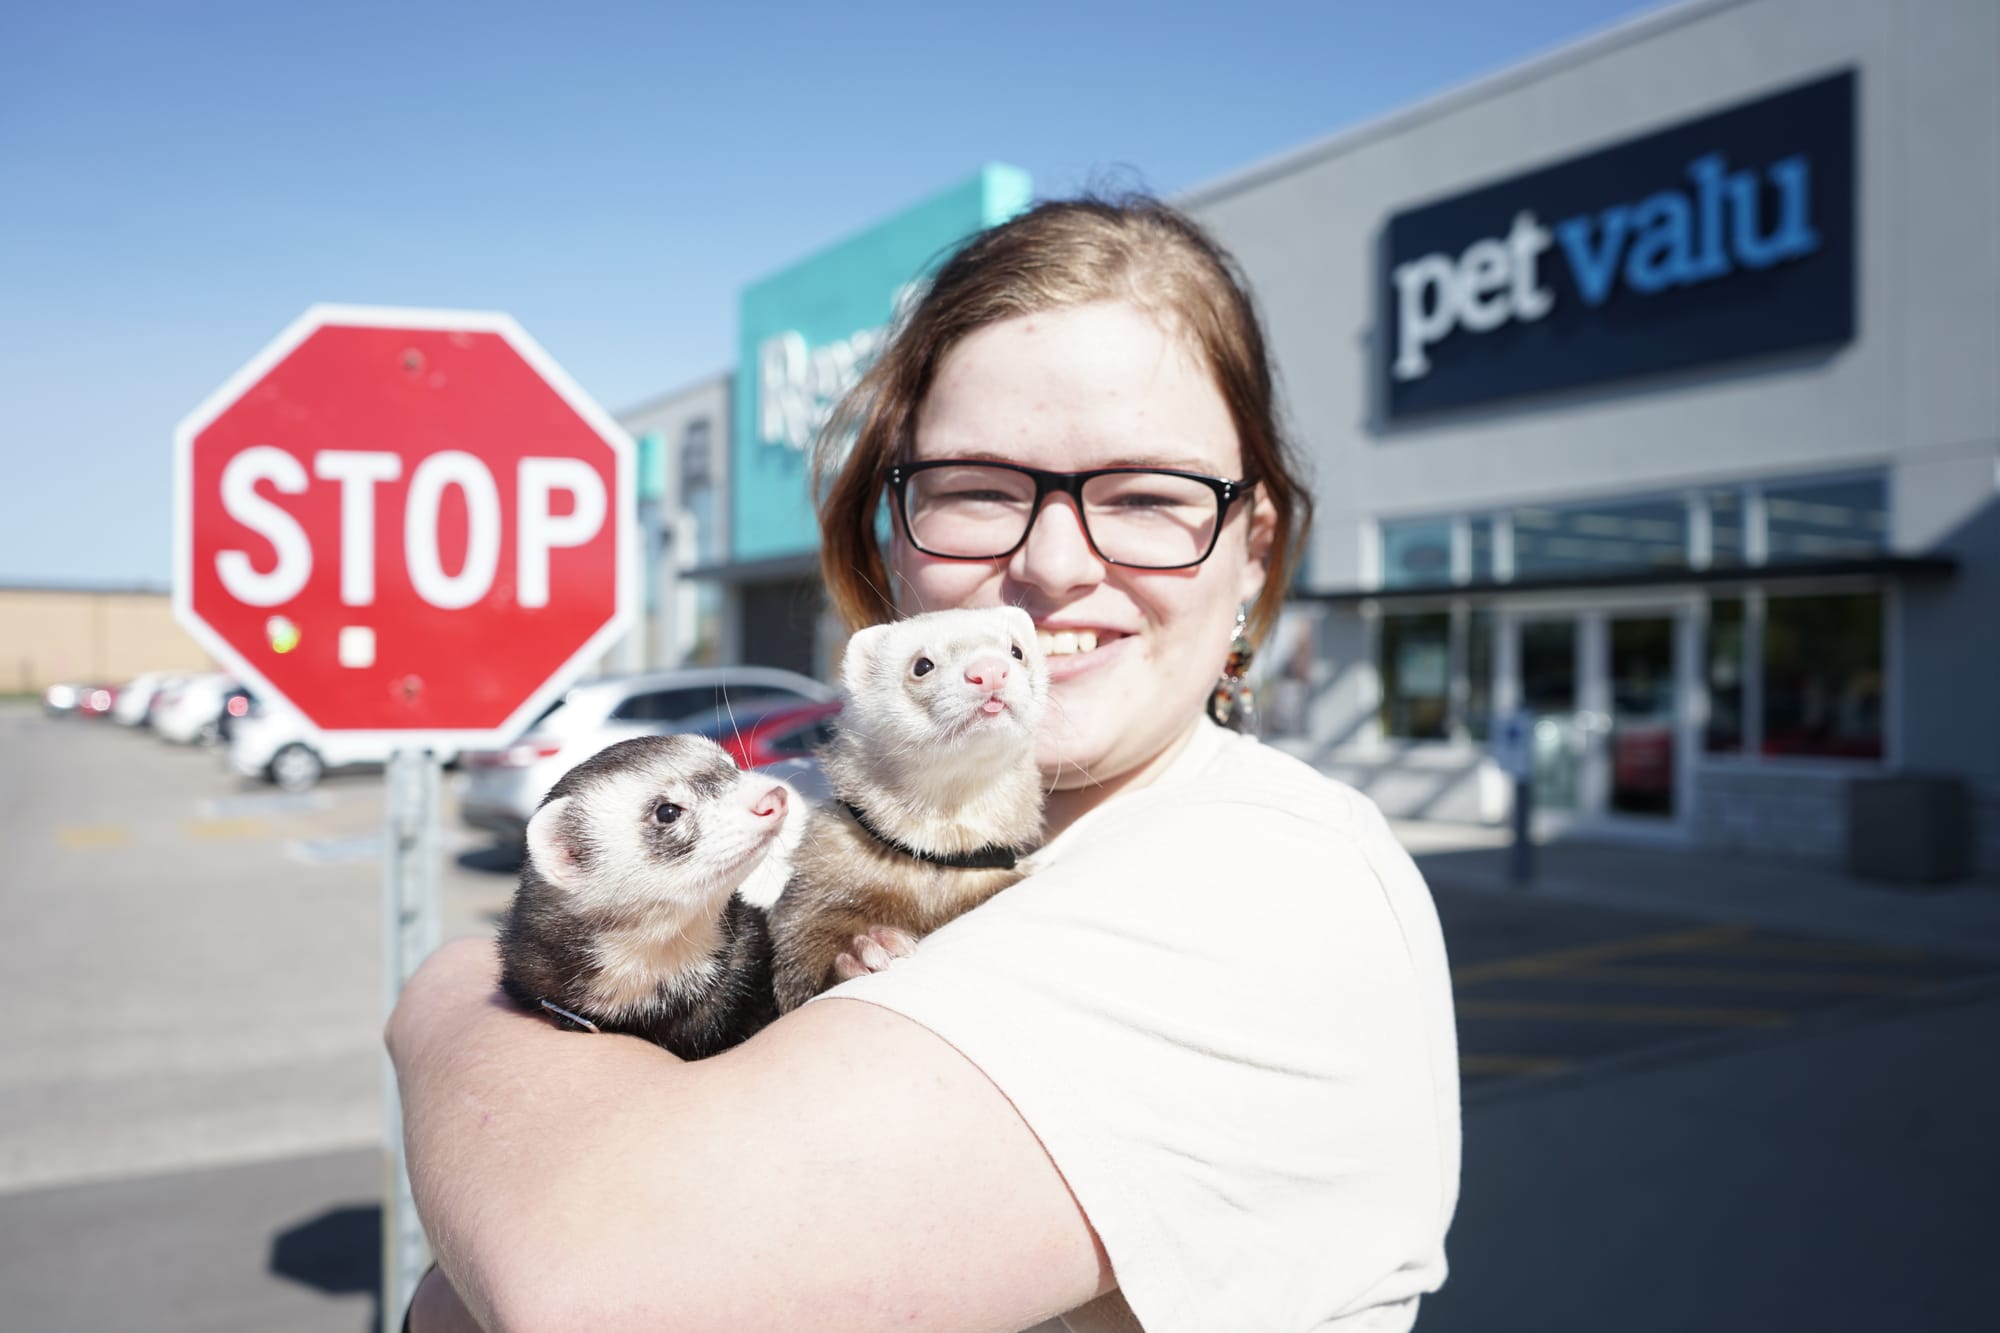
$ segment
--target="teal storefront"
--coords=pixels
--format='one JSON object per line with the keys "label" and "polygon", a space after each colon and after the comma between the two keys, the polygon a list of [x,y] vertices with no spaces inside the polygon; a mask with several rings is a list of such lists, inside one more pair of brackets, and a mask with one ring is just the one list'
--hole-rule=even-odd
{"label": "teal storefront", "polygon": [[832,637],[821,630],[823,599],[817,569],[818,531],[811,504],[809,448],[834,405],[873,360],[903,303],[915,297],[928,275],[961,240],[1026,208],[1032,193],[1028,175],[1012,167],[991,164],[970,178],[745,288],[739,304],[739,354],[731,407],[729,560],[706,573],[729,584],[738,627],[738,660],[827,675]]}

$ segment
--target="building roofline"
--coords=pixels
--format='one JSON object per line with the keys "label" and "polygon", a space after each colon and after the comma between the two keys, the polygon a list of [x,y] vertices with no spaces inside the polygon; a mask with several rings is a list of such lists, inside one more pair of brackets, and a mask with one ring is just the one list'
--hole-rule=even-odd
{"label": "building roofline", "polygon": [[122,595],[168,596],[172,589],[165,583],[17,578],[0,577],[0,593],[13,592],[60,594]]}
{"label": "building roofline", "polygon": [[676,388],[654,394],[635,404],[611,411],[611,415],[622,424],[625,418],[639,415],[668,406],[675,400],[708,388],[717,383],[727,385],[734,378],[735,368],[726,368],[689,381]]}
{"label": "building roofline", "polygon": [[1354,126],[1334,132],[1181,192],[1173,201],[1181,208],[1201,207],[1261,186],[1270,180],[1359,149],[1638,42],[1755,0],[1686,0],[1659,10],[1634,16],[1550,50]]}
{"label": "building roofline", "polygon": [[1654,587],[1704,587],[1822,579],[1865,577],[1895,580],[1931,580],[1951,578],[1958,572],[1959,560],[1949,555],[1885,555],[1880,557],[1817,561],[1784,561],[1699,569],[1684,567],[1581,572],[1493,581],[1386,588],[1295,589],[1288,595],[1295,601],[1346,604],[1369,602],[1402,603],[1443,599],[1495,600],[1514,595],[1554,592],[1582,592]]}

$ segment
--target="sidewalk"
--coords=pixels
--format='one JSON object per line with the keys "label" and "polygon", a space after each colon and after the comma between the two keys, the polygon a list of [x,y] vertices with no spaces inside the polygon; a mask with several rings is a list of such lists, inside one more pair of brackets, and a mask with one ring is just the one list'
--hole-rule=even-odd
{"label": "sidewalk", "polygon": [[1393,821],[1391,825],[1434,889],[1500,894],[1519,893],[1550,900],[1567,900],[1723,922],[1739,922],[1839,940],[1922,949],[1961,957],[2000,960],[2000,878],[1989,875],[1940,886],[1909,886],[1857,880],[1833,868],[1790,859],[1656,842],[1563,840],[1537,845],[1533,885],[1523,888],[1509,884],[1510,836],[1506,829],[1419,821]]}

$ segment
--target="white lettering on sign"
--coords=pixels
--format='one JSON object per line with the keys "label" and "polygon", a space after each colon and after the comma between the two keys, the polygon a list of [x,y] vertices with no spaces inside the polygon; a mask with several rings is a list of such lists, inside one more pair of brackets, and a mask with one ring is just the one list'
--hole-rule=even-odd
{"label": "white lettering on sign", "polygon": [[780,444],[799,452],[807,450],[843,394],[857,382],[884,341],[884,329],[864,329],[836,342],[809,349],[802,335],[788,330],[761,343],[758,358],[758,439],[763,444]]}
{"label": "white lettering on sign", "polygon": [[[503,524],[498,485],[483,461],[464,451],[445,451],[425,458],[412,475],[404,507],[403,542],[405,564],[412,587],[424,601],[441,610],[463,609],[480,601],[490,592],[498,569]],[[293,515],[256,491],[265,482],[280,494],[303,495],[311,485],[306,468],[289,452],[265,444],[242,451],[224,467],[220,488],[224,512],[271,543],[276,561],[268,572],[259,572],[249,551],[229,548],[216,554],[216,571],[229,595],[248,606],[269,607],[293,600],[303,590],[314,568],[314,553],[303,527]],[[585,545],[603,530],[610,506],[602,476],[584,460],[562,457],[530,457],[520,460],[517,473],[516,596],[521,607],[537,608],[549,605],[552,551]],[[338,484],[340,600],[344,606],[370,606],[376,601],[376,487],[401,478],[401,458],[385,451],[324,450],[312,455],[312,476]],[[445,571],[437,532],[446,491],[456,486],[467,507],[467,543],[463,562],[456,574]],[[553,496],[560,491],[573,497],[567,513],[554,513]]]}
{"label": "white lettering on sign", "polygon": [[[1555,243],[1578,296],[1587,307],[1601,307],[1620,286],[1640,297],[1723,278],[1740,269],[1757,270],[1814,254],[1822,243],[1811,217],[1811,163],[1803,154],[1782,158],[1763,169],[1730,170],[1722,153],[1708,153],[1689,162],[1683,172],[1690,186],[1669,188],[1636,200],[1569,217],[1546,229],[1529,210],[1518,213],[1506,238],[1475,239],[1455,258],[1444,252],[1423,255],[1394,267],[1390,276],[1396,293],[1397,333],[1392,373],[1398,381],[1420,380],[1433,368],[1427,350],[1461,328],[1475,334],[1489,332],[1512,320],[1531,322],[1549,314],[1556,294],[1539,280],[1539,259]],[[1776,207],[1768,217],[1765,204],[1774,195]]]}
{"label": "white lettering on sign", "polygon": [[270,542],[277,558],[270,572],[258,573],[248,553],[235,549],[218,553],[216,571],[230,595],[246,605],[263,607],[291,601],[304,587],[312,570],[312,551],[304,530],[291,514],[256,493],[257,483],[267,481],[281,494],[302,494],[309,486],[306,472],[292,455],[273,446],[259,445],[235,455],[224,468],[220,490],[226,513]]}
{"label": "white lettering on sign", "polygon": [[885,326],[861,329],[840,340],[810,348],[802,334],[791,329],[766,339],[759,345],[757,359],[757,440],[764,445],[781,445],[802,453],[809,448],[836,405],[867,370],[896,327],[927,289],[924,281],[916,281],[900,287],[894,295],[892,320]]}
{"label": "white lettering on sign", "polygon": [[400,458],[390,452],[327,450],[314,457],[314,474],[322,479],[335,480],[341,484],[341,528],[340,545],[341,601],[348,606],[372,605],[375,594],[374,565],[375,537],[375,485],[400,478]]}
{"label": "white lettering on sign", "polygon": [[[488,468],[474,455],[455,450],[429,455],[413,472],[406,506],[404,544],[406,567],[413,587],[422,599],[443,610],[460,609],[478,602],[489,592],[497,568],[501,534],[501,517],[497,487]],[[467,506],[467,548],[458,574],[444,572],[438,538],[438,526],[445,489],[458,486]]]}
{"label": "white lettering on sign", "polygon": [[1510,318],[1530,322],[1545,317],[1554,306],[1554,293],[1539,282],[1538,259],[1550,246],[1553,235],[1527,210],[1517,214],[1505,242],[1488,238],[1471,243],[1456,263],[1444,253],[1427,255],[1397,267],[1392,275],[1398,294],[1398,354],[1393,368],[1397,379],[1410,380],[1427,374],[1431,364],[1424,351],[1460,325],[1478,333],[1498,328]]}
{"label": "white lettering on sign", "polygon": [[[553,549],[579,546],[589,541],[602,528],[608,503],[600,475],[584,461],[571,458],[528,458],[521,461],[518,477],[517,598],[521,607],[545,607],[549,602],[550,553]],[[574,498],[570,513],[558,516],[551,513],[550,498],[558,490],[566,491]]]}

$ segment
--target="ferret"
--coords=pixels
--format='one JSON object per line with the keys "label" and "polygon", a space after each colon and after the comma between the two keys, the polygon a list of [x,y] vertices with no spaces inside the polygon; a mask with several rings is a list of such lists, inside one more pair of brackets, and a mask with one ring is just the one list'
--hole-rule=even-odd
{"label": "ferret", "polygon": [[687,1059],[699,1059],[745,1040],[778,1015],[770,983],[770,939],[765,912],[751,903],[760,896],[758,878],[783,872],[784,850],[798,841],[791,790],[766,775],[741,772],[721,746],[697,736],[641,737],[612,745],[570,770],[550,789],[527,826],[527,852],[514,901],[499,933],[503,990],[519,1004],[592,1031],[626,1032],[646,1038]]}
{"label": "ferret", "polygon": [[834,737],[819,758],[835,799],[810,820],[784,890],[770,911],[774,985],[779,1011],[788,1012],[841,979],[886,962],[927,934],[1025,876],[1024,857],[1040,843],[1044,805],[1033,745],[1048,695],[1048,676],[1030,615],[1017,607],[930,613],[863,629],[850,638],[842,660],[842,682],[847,696]]}
{"label": "ferret", "polygon": [[[1032,750],[1047,694],[1047,674],[1030,616],[1016,608],[932,613],[865,629],[851,637],[841,664],[847,701],[821,761],[835,800],[802,827],[789,819],[794,796],[766,774],[741,773],[718,745],[689,736],[648,737],[614,744],[570,771],[552,788],[530,822],[520,885],[500,935],[504,990],[520,1004],[592,1031],[632,1032],[692,1060],[726,1049],[839,980],[887,964],[921,937],[1021,878],[1042,830],[1042,792]],[[772,877],[786,876],[766,916]]]}

